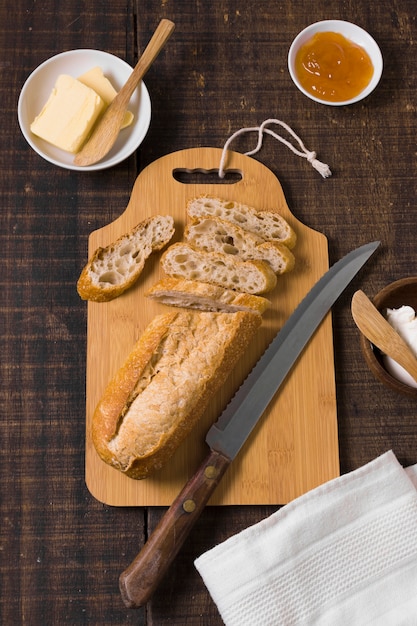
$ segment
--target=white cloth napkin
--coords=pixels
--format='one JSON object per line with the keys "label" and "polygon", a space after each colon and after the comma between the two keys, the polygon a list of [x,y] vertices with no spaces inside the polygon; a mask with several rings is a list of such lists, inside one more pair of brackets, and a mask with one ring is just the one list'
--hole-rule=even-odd
{"label": "white cloth napkin", "polygon": [[390,450],[361,468],[326,483],[291,502],[266,519],[234,536],[199,557],[194,563],[227,626],[357,626],[361,625],[386,626],[417,626],[417,465],[404,470]]}

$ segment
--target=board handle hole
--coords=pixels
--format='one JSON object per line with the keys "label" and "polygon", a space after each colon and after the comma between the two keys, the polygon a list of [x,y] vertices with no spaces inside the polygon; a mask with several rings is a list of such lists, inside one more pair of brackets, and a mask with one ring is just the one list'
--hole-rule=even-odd
{"label": "board handle hole", "polygon": [[216,184],[220,185],[229,184],[235,184],[239,182],[243,179],[243,175],[241,171],[237,170],[225,170],[224,178],[219,178],[219,169],[212,169],[208,170],[199,168],[195,169],[177,168],[173,170],[173,178],[178,182],[184,184]]}

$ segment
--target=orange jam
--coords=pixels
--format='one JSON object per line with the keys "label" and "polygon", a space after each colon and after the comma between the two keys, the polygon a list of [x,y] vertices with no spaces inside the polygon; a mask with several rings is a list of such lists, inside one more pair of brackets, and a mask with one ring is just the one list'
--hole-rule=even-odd
{"label": "orange jam", "polygon": [[355,97],[367,86],[371,79],[374,71],[373,65],[369,56],[363,48],[349,40],[339,33],[329,32],[318,32],[299,49],[295,61],[295,70],[301,85],[310,94],[321,100],[332,102],[341,102]]}

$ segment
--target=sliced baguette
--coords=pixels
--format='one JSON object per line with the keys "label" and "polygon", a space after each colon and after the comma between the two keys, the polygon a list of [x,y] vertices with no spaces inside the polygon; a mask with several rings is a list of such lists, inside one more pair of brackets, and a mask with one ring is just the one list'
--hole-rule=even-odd
{"label": "sliced baguette", "polygon": [[277,280],[276,275],[268,264],[262,261],[243,261],[231,255],[217,252],[209,253],[196,248],[185,242],[180,242],[172,245],[164,252],[161,258],[161,264],[166,274],[178,278],[182,278],[215,284],[227,289],[231,289],[256,295],[268,292],[275,287]]}
{"label": "sliced baguette", "polygon": [[220,252],[238,256],[243,260],[260,260],[268,263],[276,274],[282,274],[293,269],[295,262],[294,256],[287,246],[275,241],[267,241],[233,223],[215,217],[195,218],[185,229],[184,237],[190,244],[207,252]]}
{"label": "sliced baguette", "polygon": [[93,415],[92,422],[92,437],[97,452],[105,462],[129,476],[136,479],[146,478],[150,473],[162,467],[170,458],[176,449],[197,423],[214,393],[223,383],[244,351],[261,323],[261,316],[246,312],[228,313],[209,313],[193,311],[180,311],[157,316],[147,327],[124,363],[106,389]]}
{"label": "sliced baguette", "polygon": [[162,249],[170,240],[174,233],[174,222],[172,216],[163,216],[157,215],[144,220],[140,223],[130,232],[122,236],[115,242],[104,248],[98,248],[83,269],[77,283],[77,291],[82,299],[100,302],[109,301],[117,297],[132,286],[140,276],[146,261],[152,252]]}
{"label": "sliced baguette", "polygon": [[158,302],[171,306],[195,309],[204,311],[225,312],[247,311],[262,315],[271,304],[269,300],[263,297],[235,291],[211,284],[197,281],[165,277],[152,287],[145,295]]}
{"label": "sliced baguette", "polygon": [[291,249],[295,246],[296,240],[296,233],[284,218],[280,214],[269,211],[258,211],[254,208],[238,202],[224,200],[209,196],[199,196],[189,201],[187,207],[188,215],[193,219],[204,217],[216,217],[233,223],[239,226],[245,230],[253,233],[267,241],[276,241],[285,245]]}

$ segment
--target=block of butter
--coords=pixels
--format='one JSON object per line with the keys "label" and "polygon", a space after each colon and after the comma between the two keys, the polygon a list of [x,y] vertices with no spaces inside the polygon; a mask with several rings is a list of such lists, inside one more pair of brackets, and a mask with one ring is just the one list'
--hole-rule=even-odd
{"label": "block of butter", "polygon": [[[107,107],[111,103],[116,96],[117,92],[108,78],[104,75],[103,70],[99,67],[95,67],[77,78],[78,80],[87,86],[91,88],[101,97]],[[128,111],[125,114],[122,124],[121,129],[125,128],[132,123],[134,116],[132,112]]]}
{"label": "block of butter", "polygon": [[94,90],[69,75],[62,74],[58,78],[52,91],[46,103],[31,125],[31,132],[59,148],[71,153],[77,153],[85,141],[98,117],[105,107],[104,101]]}

